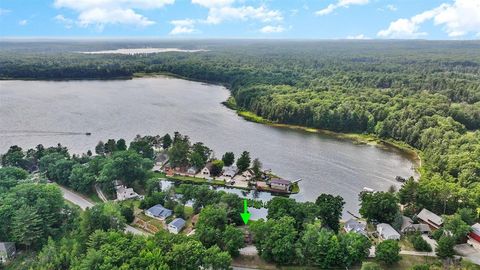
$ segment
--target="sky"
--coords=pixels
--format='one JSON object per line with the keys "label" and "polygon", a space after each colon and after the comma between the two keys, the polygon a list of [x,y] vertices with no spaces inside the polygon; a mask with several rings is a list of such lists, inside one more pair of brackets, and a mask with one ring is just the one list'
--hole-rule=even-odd
{"label": "sky", "polygon": [[480,39],[480,0],[0,0],[0,37],[42,37],[46,38],[101,37],[195,38],[283,38],[308,39]]}

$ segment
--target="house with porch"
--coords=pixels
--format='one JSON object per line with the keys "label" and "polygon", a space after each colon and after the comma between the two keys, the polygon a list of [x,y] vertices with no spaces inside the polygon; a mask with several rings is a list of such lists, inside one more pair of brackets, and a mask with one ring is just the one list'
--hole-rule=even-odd
{"label": "house with porch", "polygon": [[288,180],[278,178],[274,178],[269,181],[271,189],[282,191],[288,191],[290,190],[291,182]]}
{"label": "house with porch", "polygon": [[432,229],[436,229],[440,228],[443,224],[443,219],[439,216],[435,214],[427,209],[423,208],[425,209],[420,210],[422,211],[416,215],[416,217],[420,222],[428,225]]}

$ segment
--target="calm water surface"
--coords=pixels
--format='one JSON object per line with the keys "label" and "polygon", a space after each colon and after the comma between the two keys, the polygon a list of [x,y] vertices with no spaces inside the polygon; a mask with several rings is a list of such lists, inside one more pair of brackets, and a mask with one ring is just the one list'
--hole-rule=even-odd
{"label": "calm water surface", "polygon": [[[291,197],[301,201],[314,201],[321,192],[342,195],[346,201],[346,210],[358,212],[357,194],[365,187],[386,191],[390,185],[399,185],[394,179],[397,175],[408,177],[414,174],[412,160],[393,149],[385,149],[368,145],[357,145],[349,141],[339,140],[328,136],[262,125],[245,121],[220,103],[228,98],[229,92],[224,87],[165,77],[157,77],[120,81],[0,81],[0,152],[5,152],[13,143],[25,148],[34,146],[40,143],[46,146],[61,143],[77,153],[93,150],[99,140],[124,138],[131,141],[137,134],[146,135],[164,134],[177,131],[190,136],[192,142],[202,141],[212,148],[218,158],[226,151],[233,151],[237,156],[244,150],[250,151],[252,158],[259,157],[265,168],[270,168],[277,174],[289,179],[303,179],[300,183],[301,192]],[[247,194],[267,200],[271,197],[268,193]],[[91,132],[92,136],[85,136],[84,132]]]}

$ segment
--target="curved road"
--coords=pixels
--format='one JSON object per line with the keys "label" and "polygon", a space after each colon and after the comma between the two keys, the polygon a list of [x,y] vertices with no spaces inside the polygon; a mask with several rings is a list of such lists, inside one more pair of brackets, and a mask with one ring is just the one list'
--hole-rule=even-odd
{"label": "curved road", "polygon": [[[63,194],[64,199],[78,206],[83,210],[87,208],[95,206],[94,205],[94,203],[93,203],[81,195],[63,187],[58,185],[58,186],[61,190]],[[136,228],[129,225],[126,225],[125,230],[125,232],[128,232],[139,235],[150,235],[150,234],[140,230]]]}

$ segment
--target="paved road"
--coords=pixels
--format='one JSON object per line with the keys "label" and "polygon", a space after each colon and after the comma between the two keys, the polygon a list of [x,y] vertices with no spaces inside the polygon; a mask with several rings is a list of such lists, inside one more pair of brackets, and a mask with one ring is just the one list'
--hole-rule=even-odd
{"label": "paved road", "polygon": [[457,253],[463,256],[474,263],[478,265],[480,265],[480,252],[472,247],[468,244],[459,244],[461,245],[456,245],[454,248]]}
{"label": "paved road", "polygon": [[[82,210],[85,210],[86,208],[93,207],[95,203],[93,203],[86,198],[79,194],[72,191],[61,186],[59,186],[63,194],[64,199],[74,204],[79,206]],[[125,232],[130,232],[134,234],[141,235],[149,235],[149,234],[136,228],[129,225],[126,225]]]}

